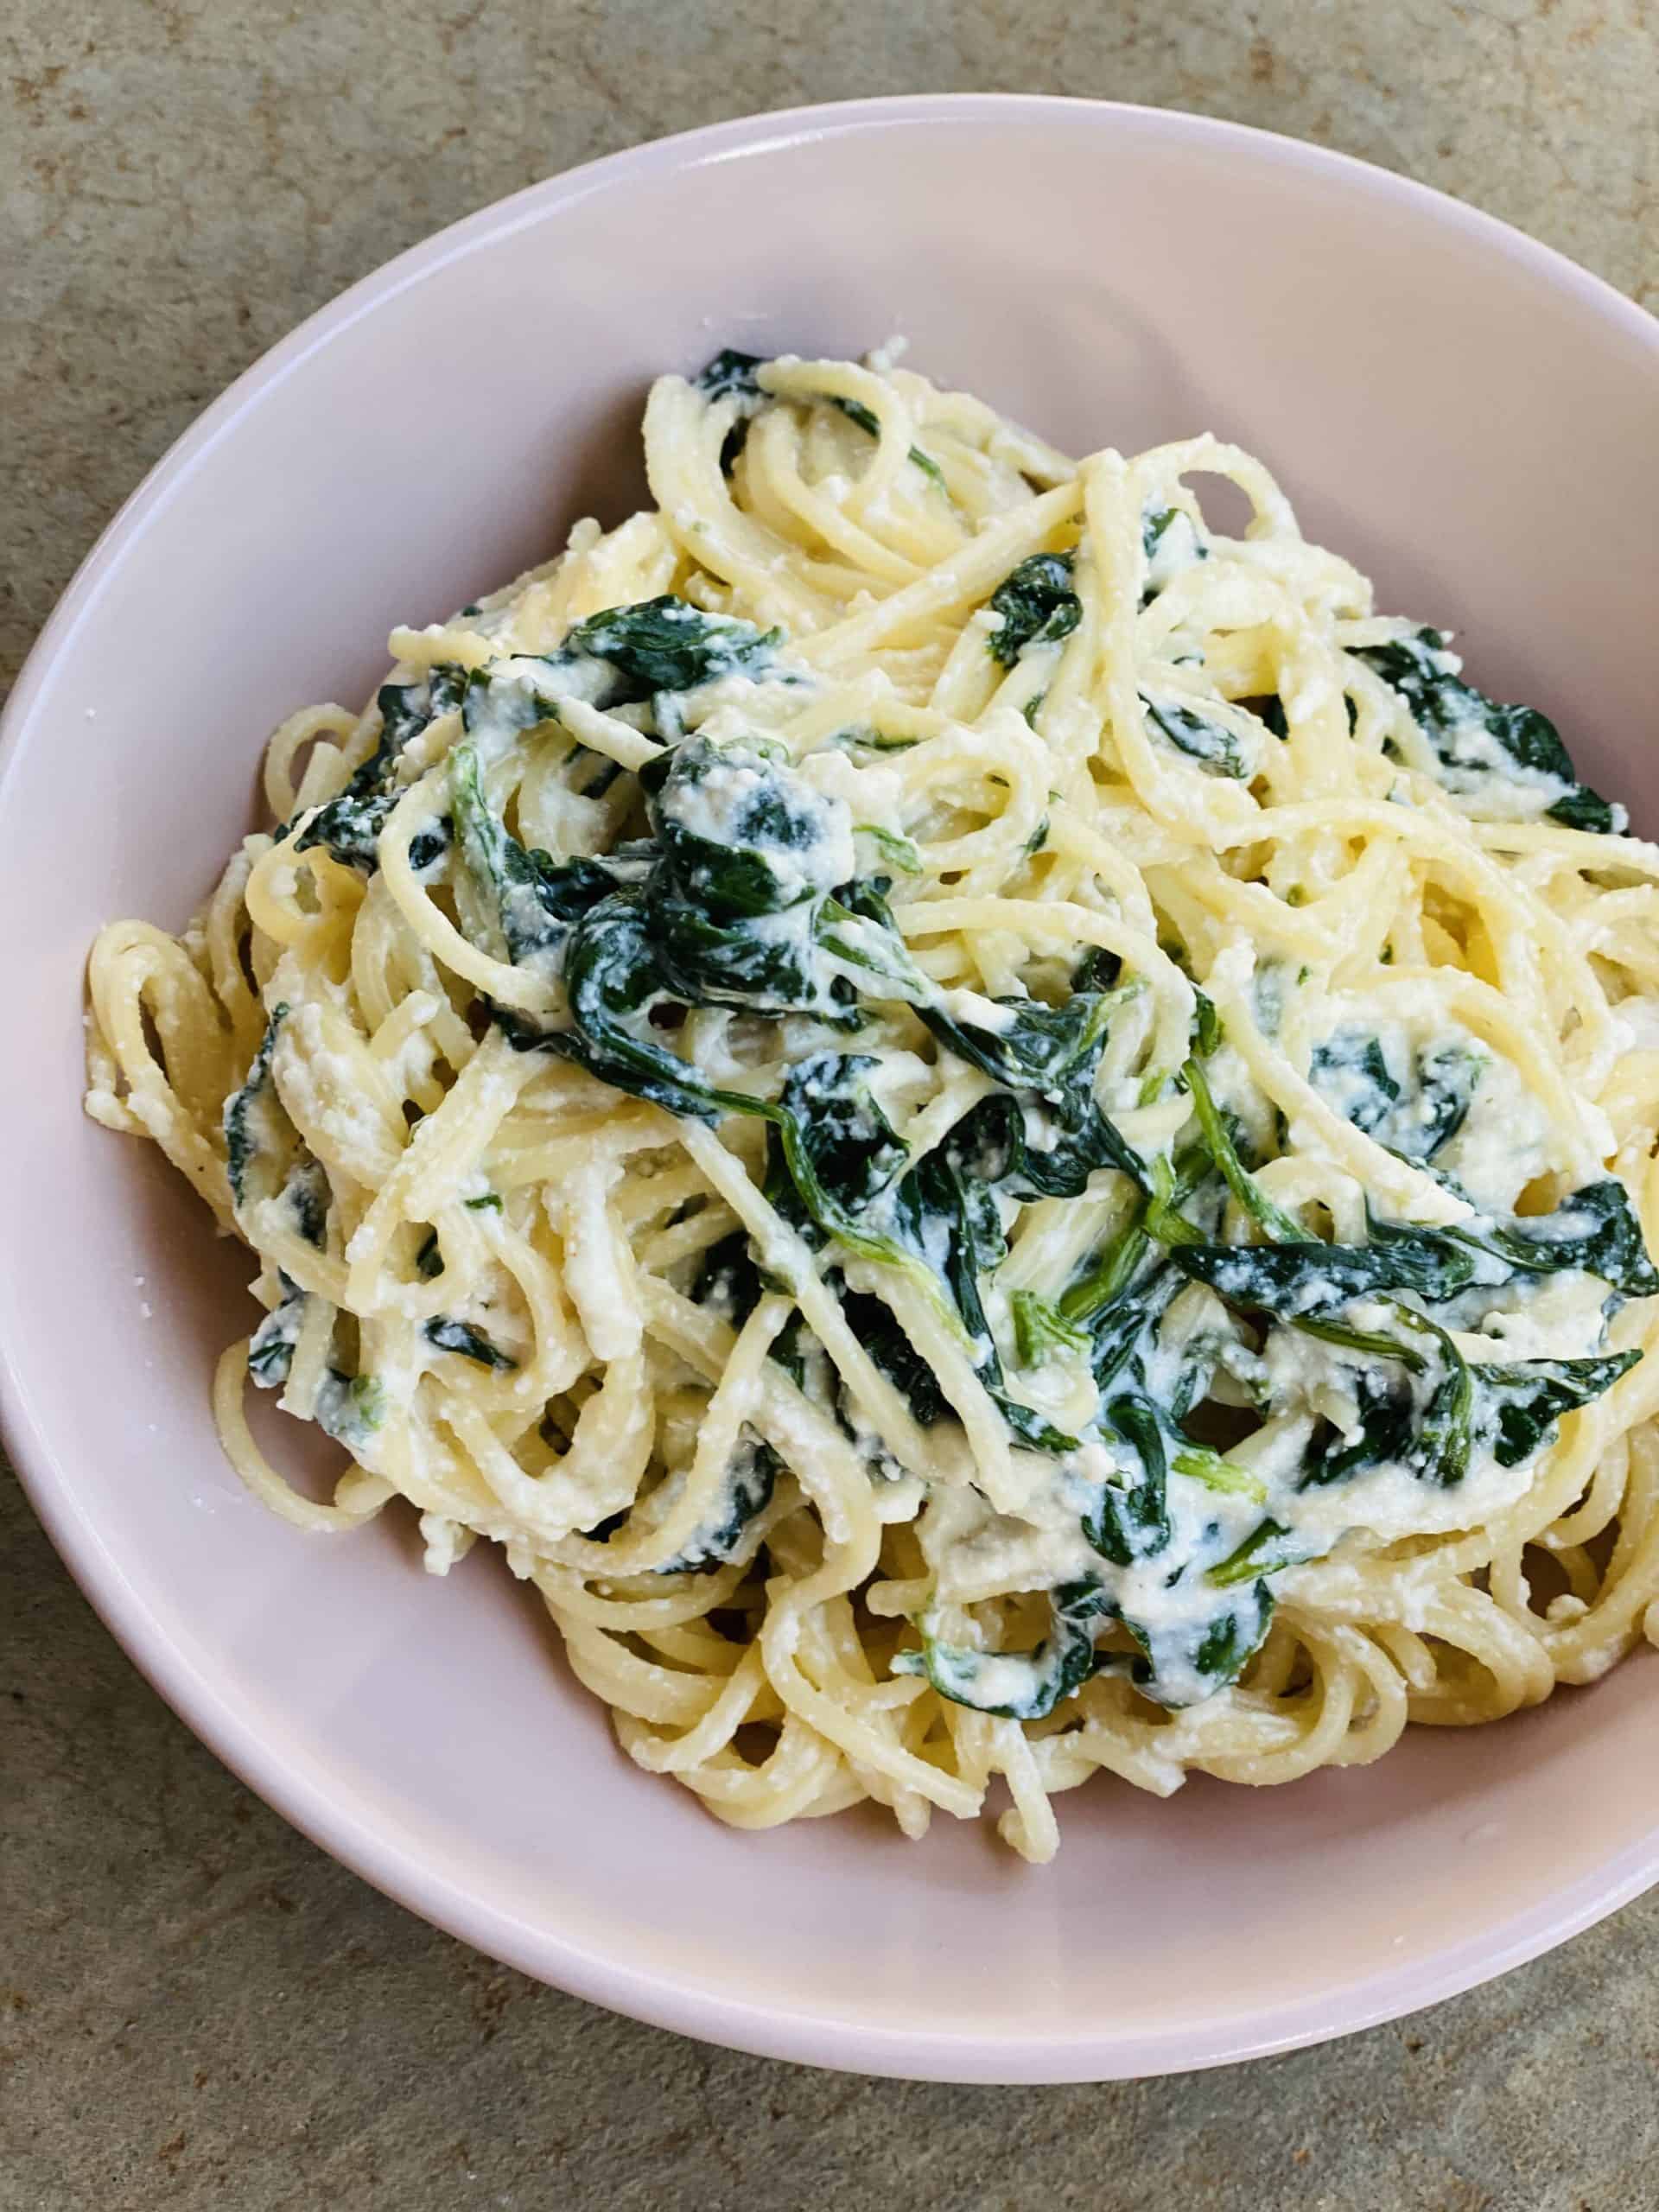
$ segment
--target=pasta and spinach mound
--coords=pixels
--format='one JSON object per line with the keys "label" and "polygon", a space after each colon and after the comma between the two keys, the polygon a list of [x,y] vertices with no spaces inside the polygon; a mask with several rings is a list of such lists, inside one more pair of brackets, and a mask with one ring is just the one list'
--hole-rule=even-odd
{"label": "pasta and spinach mound", "polygon": [[[1550,721],[1483,694],[1440,632],[1374,613],[1366,579],[1306,539],[1267,471],[1211,436],[1081,463],[881,353],[863,365],[726,354],[652,390],[644,434],[654,507],[608,531],[579,522],[559,557],[439,626],[392,633],[392,672],[366,711],[305,710],[271,739],[264,783],[276,830],[247,838],[183,935],[117,923],[92,952],[89,1110],[156,1141],[256,1258],[260,1325],[220,1363],[214,1405],[227,1454],[257,1495],[302,1529],[344,1530],[406,1499],[439,1574],[483,1536],[537,1589],[629,1754],[749,1828],[875,1800],[910,1836],[1006,1787],[1001,1834],[1033,1860],[1057,1847],[1052,1797],[1102,1769],[1162,1795],[1192,1770],[1257,1784],[1377,1758],[1407,1723],[1487,1720],[1597,1676],[1659,1624],[1659,1283],[1643,1232],[1659,1204],[1659,857],[1577,773]],[[250,1382],[350,1453],[329,1503],[284,1482],[247,1426]],[[1243,534],[1212,526],[1192,481],[1228,479]]]}

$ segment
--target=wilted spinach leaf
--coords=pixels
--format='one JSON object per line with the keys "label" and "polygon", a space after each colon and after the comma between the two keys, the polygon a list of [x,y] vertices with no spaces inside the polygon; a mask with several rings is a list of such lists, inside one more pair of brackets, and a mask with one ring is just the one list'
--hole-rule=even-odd
{"label": "wilted spinach leaf", "polygon": [[495,1344],[485,1332],[468,1323],[454,1317],[441,1315],[433,1317],[423,1325],[423,1334],[435,1348],[461,1356],[489,1369],[511,1370],[517,1367],[518,1362]]}
{"label": "wilted spinach leaf", "polygon": [[1141,693],[1141,703],[1149,721],[1166,741],[1192,760],[1209,772],[1233,779],[1242,779],[1248,775],[1248,766],[1235,734],[1222,723],[1210,720],[1174,702],[1155,700]]}
{"label": "wilted spinach leaf", "polygon": [[[377,840],[400,794],[396,780],[397,762],[410,742],[440,715],[461,704],[467,681],[466,671],[456,666],[442,664],[408,684],[383,686],[376,696],[382,723],[376,748],[353,773],[341,792],[321,807],[295,842],[297,851],[322,845],[339,863],[369,874],[378,867]],[[417,865],[429,865],[438,852],[429,849]]]}
{"label": "wilted spinach leaf", "polygon": [[760,395],[754,372],[765,364],[766,358],[728,347],[719,352],[692,380],[696,388],[710,401],[733,396],[748,399],[758,399]]}
{"label": "wilted spinach leaf", "polygon": [[1565,1360],[1537,1360],[1515,1364],[1483,1364],[1475,1370],[1482,1394],[1482,1424],[1491,1438],[1490,1447],[1498,1464],[1509,1469],[1520,1465],[1551,1439],[1560,1416],[1599,1397],[1641,1359],[1642,1353],[1635,1349],[1617,1354]]}
{"label": "wilted spinach leaf", "polygon": [[1357,650],[1355,654],[1401,694],[1436,755],[1448,790],[1472,797],[1504,766],[1566,786],[1542,811],[1565,826],[1600,832],[1623,830],[1624,812],[1578,780],[1573,761],[1553,722],[1535,708],[1496,702],[1456,674],[1444,634],[1426,627],[1411,637]]}
{"label": "wilted spinach leaf", "polygon": [[748,1528],[770,1503],[783,1464],[769,1446],[744,1430],[727,1466],[720,1503],[676,1554],[653,1570],[660,1575],[707,1571],[727,1564],[741,1555]]}
{"label": "wilted spinach leaf", "polygon": [[1095,1671],[1095,1624],[1109,1609],[1101,1585],[1090,1580],[1057,1586],[1050,1594],[1050,1630],[1044,1642],[1029,1653],[991,1654],[942,1642],[933,1632],[928,1616],[919,1624],[924,1643],[920,1652],[900,1652],[893,1662],[895,1673],[925,1675],[937,1691],[951,1701],[1004,1718],[1029,1720],[1045,1718]]}
{"label": "wilted spinach leaf", "polygon": [[1001,618],[1001,626],[990,633],[987,648],[996,661],[1011,667],[1026,646],[1034,642],[1056,642],[1072,633],[1081,619],[1081,604],[1071,587],[1073,560],[1070,554],[1038,554],[1020,562],[988,601],[991,610]]}
{"label": "wilted spinach leaf", "polygon": [[739,618],[705,612],[671,594],[607,610],[575,625],[562,642],[561,658],[588,655],[609,663],[620,687],[613,703],[644,701],[660,692],[678,693],[738,672],[756,678],[768,668],[784,636],[779,629],[763,631]]}

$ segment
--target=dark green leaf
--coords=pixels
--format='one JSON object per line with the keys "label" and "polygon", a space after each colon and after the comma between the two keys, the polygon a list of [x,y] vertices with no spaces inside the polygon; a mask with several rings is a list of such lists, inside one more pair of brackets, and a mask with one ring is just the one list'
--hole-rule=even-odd
{"label": "dark green leaf", "polygon": [[270,1149],[277,1136],[292,1129],[275,1095],[271,1077],[271,1062],[279,1027],[289,1010],[284,1002],[272,1008],[264,1033],[242,1085],[226,1098],[222,1117],[226,1148],[227,1173],[235,1205],[246,1202],[248,1170],[257,1154]]}
{"label": "dark green leaf", "polygon": [[1173,505],[1159,510],[1147,503],[1141,518],[1141,545],[1148,572],[1140,604],[1148,606],[1176,571],[1192,563],[1206,559],[1210,551],[1185,510]]}
{"label": "dark green leaf", "polygon": [[[747,747],[716,746],[700,735],[679,745],[649,779],[652,818],[661,855],[652,889],[665,870],[677,896],[706,906],[722,920],[774,914],[801,902],[817,887],[810,864],[836,836],[836,821],[828,802],[788,767]],[[717,841],[688,826],[702,817],[696,796],[712,779],[730,788]]]}
{"label": "dark green leaf", "polygon": [[1126,1393],[1112,1399],[1104,1406],[1104,1423],[1121,1447],[1127,1447],[1138,1465],[1139,1479],[1121,1491],[1109,1484],[1103,1491],[1096,1520],[1084,1525],[1090,1541],[1111,1562],[1122,1567],[1165,1550],[1173,1534],[1167,1510],[1168,1453],[1166,1427],[1155,1408],[1146,1398]]}
{"label": "dark green leaf", "polygon": [[1552,1439],[1560,1416],[1599,1397],[1642,1358],[1638,1350],[1615,1354],[1564,1360],[1538,1360],[1516,1364],[1482,1364],[1473,1370],[1480,1387],[1482,1427],[1489,1433],[1493,1457],[1506,1469],[1519,1465]]}
{"label": "dark green leaf", "polygon": [[[792,1068],[784,1084],[779,1106],[796,1122],[800,1152],[811,1164],[817,1187],[849,1211],[860,1211],[892,1182],[910,1157],[874,1095],[869,1080],[880,1065],[873,1056],[825,1051],[812,1054]],[[808,1223],[809,1242],[823,1241],[789,1175],[780,1128],[773,1128],[772,1166],[766,1185],[768,1197],[798,1227]]]}
{"label": "dark green leaf", "polygon": [[1428,1161],[1459,1133],[1466,1117],[1485,1061],[1473,1048],[1445,1043],[1417,1056],[1412,1065],[1393,1064],[1381,1038],[1354,1028],[1343,1028],[1326,1038],[1314,1049],[1309,1071],[1310,1083],[1341,1116],[1400,1155],[1415,1161]]}
{"label": "dark green leaf", "polygon": [[724,1566],[741,1555],[748,1527],[769,1504],[782,1464],[774,1451],[745,1430],[727,1467],[720,1503],[677,1554],[653,1571],[658,1574],[696,1573]]}
{"label": "dark green leaf", "polygon": [[552,1034],[528,1028],[520,1018],[498,1007],[494,1018],[520,1050],[538,1047],[573,1059],[601,1080],[677,1115],[715,1122],[721,1102],[690,1065],[650,1038],[650,1016],[658,1007],[672,1004],[652,940],[643,892],[626,889],[611,893],[589,910],[573,932],[565,954],[564,977],[575,1027]]}
{"label": "dark green leaf", "polygon": [[[879,418],[869,407],[857,399],[834,395],[830,403],[861,429],[873,437],[880,435]],[[912,444],[908,450],[908,460],[940,488],[944,489],[944,474],[937,461],[921,448]]]}
{"label": "dark green leaf", "polygon": [[1352,1028],[1336,1031],[1314,1048],[1308,1077],[1314,1088],[1332,1101],[1344,1119],[1367,1135],[1373,1135],[1384,1124],[1401,1096],[1401,1084],[1390,1070],[1379,1039]]}
{"label": "dark green leaf", "polygon": [[1473,1256],[1430,1233],[1398,1230],[1384,1243],[1348,1247],[1305,1241],[1293,1244],[1245,1246],[1198,1244],[1172,1249],[1172,1259],[1190,1278],[1205,1283],[1232,1304],[1290,1318],[1339,1306],[1356,1297],[1376,1297],[1392,1291],[1410,1290],[1434,1302],[1450,1299],[1476,1279]]}
{"label": "dark green leaf", "polygon": [[1624,812],[1579,782],[1571,757],[1554,724],[1535,708],[1498,703],[1459,677],[1441,632],[1426,628],[1407,638],[1355,652],[1401,695],[1438,759],[1447,789],[1471,797],[1495,774],[1489,754],[1493,745],[1517,770],[1563,784],[1567,788],[1543,811],[1567,826],[1603,833],[1624,829]]}
{"label": "dark green leaf", "polygon": [[1084,1580],[1058,1586],[1050,1594],[1050,1630],[1046,1640],[1029,1653],[990,1654],[938,1641],[924,1624],[922,1651],[899,1653],[893,1662],[894,1673],[924,1675],[940,1695],[976,1710],[1022,1721],[1043,1719],[1085,1681],[1095,1669],[1094,1625],[1107,1608],[1099,1583]]}
{"label": "dark green leaf", "polygon": [[1380,1464],[1408,1464],[1417,1433],[1417,1401],[1404,1371],[1383,1372],[1361,1367],[1351,1376],[1357,1416],[1351,1434],[1331,1431],[1309,1456],[1301,1476],[1301,1487],[1325,1487],[1339,1484]]}
{"label": "dark green leaf", "polygon": [[1017,1198],[1074,1197],[1084,1192],[1096,1171],[1111,1167],[1139,1179],[1142,1164],[1108,1118],[1091,1103],[1076,1130],[1067,1128],[1060,1116],[1044,1105],[1024,1103],[1018,1097],[1001,1091],[982,1099],[959,1124],[959,1142],[964,1152],[976,1152],[986,1179]]}
{"label": "dark green leaf", "polygon": [[487,1368],[497,1370],[511,1370],[517,1367],[518,1361],[498,1347],[486,1334],[472,1325],[454,1317],[441,1315],[431,1318],[424,1324],[423,1332],[427,1340],[440,1350],[457,1354]]}
{"label": "dark green leaf", "polygon": [[1332,1317],[1307,1314],[1296,1317],[1294,1325],[1298,1332],[1309,1337],[1358,1353],[1369,1359],[1382,1359],[1399,1363],[1410,1374],[1426,1373],[1429,1363],[1425,1354],[1414,1346],[1382,1332],[1363,1330]]}
{"label": "dark green leaf", "polygon": [[1081,619],[1081,605],[1071,586],[1073,563],[1071,555],[1038,554],[1020,563],[991,596],[989,608],[1001,618],[1001,626],[990,633],[987,645],[993,658],[1010,667],[1026,646],[1034,642],[1056,642],[1072,633]]}
{"label": "dark green leaf", "polygon": [[715,400],[732,396],[757,400],[760,396],[754,372],[766,364],[766,358],[728,347],[717,353],[692,380],[696,387],[707,399]]}
{"label": "dark green leaf", "polygon": [[957,1148],[947,1143],[927,1154],[895,1187],[893,1210],[894,1230],[904,1248],[941,1281],[959,1319],[976,1373],[1015,1437],[1033,1449],[1059,1453],[1074,1450],[1077,1441],[1007,1394],[1001,1365],[983,1310],[978,1277],[998,1265],[1006,1250],[997,1208],[988,1186],[968,1172]]}
{"label": "dark green leaf", "polygon": [[463,857],[474,882],[493,905],[509,962],[531,972],[550,975],[574,924],[620,884],[643,873],[637,863],[584,858],[555,865],[545,854],[526,850],[489,807],[482,786],[478,753],[471,744],[457,744],[450,758],[450,790]]}
{"label": "dark green leaf", "polygon": [[1143,692],[1140,698],[1148,720],[1166,741],[1213,774],[1240,780],[1248,775],[1248,766],[1235,734],[1224,724],[1208,719],[1176,702],[1155,701]]}
{"label": "dark green leaf", "polygon": [[1214,1602],[1214,1610],[1197,1623],[1180,1618],[1154,1626],[1115,1607],[1111,1608],[1140,1648],[1135,1656],[1101,1656],[1096,1671],[1126,1675],[1144,1698],[1176,1711],[1202,1701],[1236,1681],[1266,1638],[1274,1612],[1274,1597],[1264,1580],[1249,1580]]}
{"label": "dark green leaf", "polygon": [[308,1302],[308,1294],[279,1270],[279,1284],[283,1294],[278,1305],[266,1314],[250,1341],[247,1359],[248,1370],[259,1388],[273,1388],[287,1381]]}
{"label": "dark green leaf", "polygon": [[[825,897],[830,878],[851,864],[844,823],[828,803],[791,769],[746,747],[719,747],[695,737],[652,766],[646,780],[658,853],[646,889],[650,936],[667,986],[675,996],[690,1004],[732,1003],[758,1013],[809,1011],[841,1019],[848,1000],[820,953],[837,908]],[[701,794],[713,779],[720,787],[720,839],[703,833],[709,810]],[[793,916],[787,926],[755,927],[757,920]]]}
{"label": "dark green leaf", "polygon": [[1219,1615],[1205,1630],[1198,1645],[1193,1662],[1194,1671],[1217,1689],[1235,1681],[1264,1641],[1274,1608],[1274,1598],[1263,1581],[1257,1580],[1250,1595],[1254,1601]]}
{"label": "dark green leaf", "polygon": [[432,869],[451,848],[454,830],[453,818],[445,815],[410,836],[407,849],[408,860],[412,872],[419,877]]}
{"label": "dark green leaf", "polygon": [[950,1416],[950,1410],[931,1368],[902,1331],[890,1309],[880,1298],[847,1289],[837,1274],[834,1280],[848,1325],[880,1371],[904,1398],[918,1424],[926,1428]]}
{"label": "dark green leaf", "polygon": [[1599,1277],[1628,1297],[1659,1294],[1659,1274],[1647,1252],[1640,1226],[1623,1182],[1609,1177],[1574,1192],[1548,1215],[1510,1217],[1506,1224],[1459,1224],[1443,1233],[1471,1249],[1491,1255],[1510,1270],[1544,1274],[1577,1269]]}
{"label": "dark green leaf", "polygon": [[951,1017],[935,1006],[922,1004],[917,1009],[928,1027],[952,1052],[1010,1090],[1034,1092],[1054,1106],[1070,1125],[1080,1124],[1092,1099],[1093,1077],[1103,1047],[1112,1007],[1107,995],[1076,991],[1058,1008],[1033,999],[1004,999],[995,1002],[1007,1009],[1007,1019],[995,1029]]}
{"label": "dark green leaf", "polygon": [[1131,1220],[1097,1256],[1089,1272],[1068,1287],[1058,1301],[1061,1313],[1073,1322],[1089,1322],[1114,1306],[1127,1294],[1141,1262],[1151,1246],[1142,1224],[1144,1203],[1138,1203]]}
{"label": "dark green leaf", "polygon": [[1143,555],[1148,562],[1154,557],[1163,538],[1182,513],[1182,510],[1173,505],[1155,511],[1149,505],[1143,514],[1141,537]]}
{"label": "dark green leaf", "polygon": [[[441,715],[461,704],[467,673],[457,666],[441,664],[408,684],[383,686],[376,696],[382,723],[376,749],[353,772],[341,792],[320,808],[296,841],[296,851],[323,846],[340,864],[371,874],[378,866],[377,840],[401,792],[396,782],[397,763],[408,744]],[[423,833],[429,842],[421,861],[411,864],[429,867],[442,848],[433,849],[430,833]]]}
{"label": "dark green leaf", "polygon": [[738,672],[755,678],[767,669],[784,635],[779,629],[764,632],[738,618],[704,612],[669,594],[651,600],[607,610],[575,625],[562,643],[561,658],[586,654],[609,663],[622,686],[622,700],[643,701],[659,692],[682,692]]}
{"label": "dark green leaf", "polygon": [[[1385,1338],[1363,1343],[1363,1351],[1397,1361],[1395,1370],[1380,1374],[1375,1367],[1358,1367],[1351,1372],[1358,1418],[1352,1435],[1332,1435],[1311,1454],[1303,1474],[1303,1486],[1336,1484],[1379,1464],[1396,1462],[1421,1479],[1450,1488],[1463,1481],[1475,1443],[1473,1372],[1446,1332],[1408,1308],[1395,1305],[1393,1315],[1403,1335],[1397,1344]],[[1309,1322],[1306,1332],[1341,1343],[1334,1330]],[[1408,1338],[1418,1338],[1414,1358]]]}
{"label": "dark green leaf", "polygon": [[1474,1384],[1470,1367],[1448,1335],[1432,1323],[1423,1325],[1438,1343],[1443,1371],[1424,1410],[1416,1446],[1408,1461],[1414,1474],[1447,1488],[1457,1486],[1466,1475],[1474,1446]]}
{"label": "dark green leaf", "polygon": [[283,1195],[292,1215],[296,1233],[320,1250],[326,1244],[326,1224],[332,1195],[326,1171],[308,1149],[302,1147],[283,1187]]}
{"label": "dark green leaf", "polygon": [[741,1328],[761,1295],[759,1275],[746,1232],[739,1229],[716,1243],[703,1254],[691,1294],[695,1304],[710,1307],[734,1330]]}

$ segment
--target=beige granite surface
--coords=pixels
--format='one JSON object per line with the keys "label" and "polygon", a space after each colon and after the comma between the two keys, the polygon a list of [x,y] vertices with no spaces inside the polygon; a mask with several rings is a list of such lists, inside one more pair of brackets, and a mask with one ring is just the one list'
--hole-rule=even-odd
{"label": "beige granite surface", "polygon": [[[1497,1986],[1341,2044],[1247,2069],[1101,2088],[992,2091],[863,2082],[720,2053],[612,2018],[494,1966],[382,1899],[296,1835],[219,1767],[149,1692],[81,1601],[0,1468],[0,2212],[151,2208],[556,2208],[563,2212],[836,2207],[1351,2212],[1654,2212],[1659,2206],[1659,1895]],[[103,521],[204,404],[302,316],[406,244],[505,192],[596,154],[706,120],[804,101],[913,89],[1029,89],[1122,98],[1236,118],[1344,149],[1461,194],[1567,251],[1649,306],[1659,306],[1659,10],[1653,0],[13,0],[0,28],[0,410],[4,461],[0,663],[9,676]]]}

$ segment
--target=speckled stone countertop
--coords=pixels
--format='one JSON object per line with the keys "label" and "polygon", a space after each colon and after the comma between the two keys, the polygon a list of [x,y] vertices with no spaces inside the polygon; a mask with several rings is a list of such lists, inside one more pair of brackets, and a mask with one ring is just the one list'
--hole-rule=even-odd
{"label": "speckled stone countertop", "polygon": [[[1421,2018],[1250,2069],[1093,2088],[978,2090],[857,2080],[715,2051],[608,2016],[496,1967],[385,1900],[291,1831],[216,1763],[147,1688],[79,1596],[0,1467],[0,2212],[489,2207],[612,2212],[802,2206],[1248,2212],[1653,2212],[1659,2196],[1659,1893],[1546,1960]],[[303,315],[414,239],[530,181],[625,144],[745,111],[880,92],[1006,88],[1114,97],[1234,118],[1348,150],[1461,195],[1562,249],[1649,306],[1659,306],[1659,11],[1647,0],[12,0],[4,45],[0,417],[6,424],[0,658],[8,676],[108,515],[207,400]]]}

